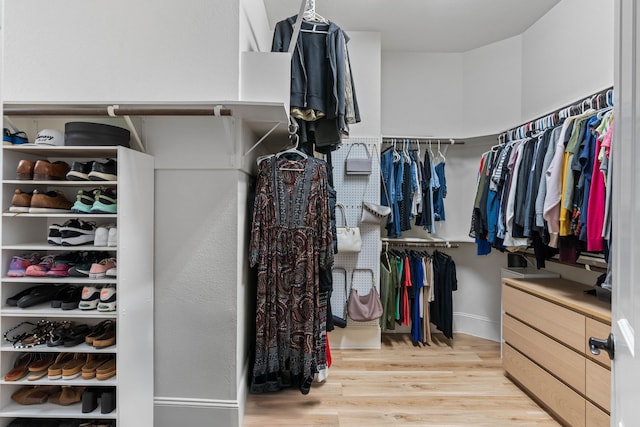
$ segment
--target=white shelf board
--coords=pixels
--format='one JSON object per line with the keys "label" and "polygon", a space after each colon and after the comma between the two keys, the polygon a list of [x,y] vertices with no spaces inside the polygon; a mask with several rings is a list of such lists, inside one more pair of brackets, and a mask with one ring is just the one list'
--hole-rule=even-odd
{"label": "white shelf board", "polygon": [[49,213],[45,214],[27,213],[14,213],[6,211],[1,216],[8,217],[14,217],[37,218],[66,218],[70,219],[77,218],[99,218],[116,219],[118,214],[88,214],[67,212],[63,213]]}
{"label": "white shelf board", "polygon": [[82,413],[82,407],[81,402],[66,406],[45,403],[36,405],[20,405],[16,403],[11,403],[1,408],[3,417],[17,417],[40,418],[71,418],[94,419],[113,419],[117,418],[117,408],[112,412],[108,414],[101,414],[100,404],[99,403],[97,409],[89,413]]}
{"label": "white shelf board", "polygon": [[50,347],[45,344],[32,347],[27,349],[23,348],[14,348],[11,344],[3,343],[0,347],[0,351],[5,352],[21,352],[30,351],[35,352],[76,353],[88,353],[101,354],[103,353],[110,354],[118,352],[117,344],[112,346],[98,349],[85,343],[82,343],[75,346],[67,347],[62,346]]}
{"label": "white shelf board", "polygon": [[0,380],[0,385],[17,385],[24,386],[47,385],[76,386],[85,386],[89,387],[106,386],[113,387],[117,386],[117,375],[106,380],[88,379],[83,379],[80,377],[70,380],[66,380],[62,379],[58,380],[48,380],[46,376],[41,380],[31,381],[27,380],[27,374],[25,377],[17,381],[10,381]]}
{"label": "white shelf board", "polygon": [[117,247],[111,246],[99,246],[87,245],[69,246],[57,245],[43,244],[40,242],[31,242],[29,243],[25,243],[6,245],[2,246],[3,250],[32,251],[60,251],[64,252],[83,251],[102,251],[117,252]]}
{"label": "white shelf board", "polygon": [[3,306],[1,313],[2,317],[34,317],[41,318],[45,317],[50,318],[65,318],[82,319],[86,318],[107,319],[117,319],[117,311],[106,312],[102,312],[95,310],[84,310],[78,309],[68,310],[56,309],[49,306],[48,303],[25,308],[21,308],[9,306]]}
{"label": "white shelf board", "polygon": [[22,186],[24,187],[29,186],[42,185],[46,186],[77,187],[89,187],[93,188],[98,187],[104,187],[117,186],[119,181],[78,181],[56,180],[45,181],[41,180],[25,180],[11,179],[9,180],[4,180],[3,183],[6,184]]}
{"label": "white shelf board", "polygon": [[33,145],[13,145],[11,146],[3,146],[4,150],[17,152],[25,154],[32,154],[47,157],[68,157],[97,158],[111,158],[117,156],[117,146],[61,146],[49,147]]}
{"label": "white shelf board", "polygon": [[117,284],[117,278],[93,279],[86,277],[2,277],[2,283],[33,283],[44,284],[48,283],[55,284]]}

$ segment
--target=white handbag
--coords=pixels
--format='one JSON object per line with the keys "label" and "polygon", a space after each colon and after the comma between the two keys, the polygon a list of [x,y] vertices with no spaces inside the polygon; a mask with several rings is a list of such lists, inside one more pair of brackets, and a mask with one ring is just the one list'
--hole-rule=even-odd
{"label": "white handbag", "polygon": [[359,227],[350,227],[347,218],[344,206],[341,204],[337,203],[336,208],[341,210],[344,220],[344,227],[336,226],[337,244],[337,253],[356,253],[361,251],[362,241]]}
{"label": "white handbag", "polygon": [[[365,201],[363,200],[362,207],[362,211],[360,221],[362,223],[381,225],[386,224],[387,218],[391,213],[391,208],[387,206]],[[389,197],[384,178],[381,174],[381,181],[386,197],[387,201],[389,201]],[[375,158],[379,160],[376,147],[374,144],[374,150],[376,154]],[[368,180],[363,193],[363,199],[369,183]]]}
{"label": "white handbag", "polygon": [[363,202],[362,207],[362,213],[360,222],[365,223],[380,225],[386,223],[386,218],[390,215],[391,211],[390,207],[369,202]]}

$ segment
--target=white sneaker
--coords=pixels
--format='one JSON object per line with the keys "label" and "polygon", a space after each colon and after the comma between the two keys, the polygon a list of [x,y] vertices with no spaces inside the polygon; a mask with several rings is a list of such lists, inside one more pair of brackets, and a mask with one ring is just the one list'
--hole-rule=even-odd
{"label": "white sneaker", "polygon": [[117,228],[114,224],[109,228],[108,235],[108,241],[107,246],[112,247],[118,246],[117,245],[118,241],[117,234]]}
{"label": "white sneaker", "polygon": [[96,229],[95,233],[94,242],[94,246],[99,246],[106,247],[108,244],[108,238],[109,230],[107,225],[101,225]]}
{"label": "white sneaker", "polygon": [[79,309],[84,310],[92,310],[97,308],[100,298],[100,289],[97,287],[88,285],[83,287],[81,299],[79,303]]}
{"label": "white sneaker", "polygon": [[116,288],[110,285],[102,288],[100,295],[100,302],[98,303],[97,310],[102,312],[107,311],[115,311],[117,306],[116,295]]}

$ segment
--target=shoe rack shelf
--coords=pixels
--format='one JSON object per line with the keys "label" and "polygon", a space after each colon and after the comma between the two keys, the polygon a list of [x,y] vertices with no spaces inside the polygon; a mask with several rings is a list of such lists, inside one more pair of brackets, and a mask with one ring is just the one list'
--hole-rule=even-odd
{"label": "shoe rack shelf", "polygon": [[[34,322],[43,319],[55,321],[68,320],[76,324],[85,323],[91,326],[108,319],[116,321],[116,344],[102,349],[83,343],[70,347],[41,345],[30,348],[14,348],[12,344],[3,341],[0,346],[0,427],[6,426],[15,418],[111,420],[118,426],[153,427],[153,199],[154,171],[153,158],[146,154],[120,146],[102,147],[72,147],[4,146],[1,151],[2,161],[2,182],[0,228],[0,334],[24,321]],[[4,376],[12,367],[19,354],[28,352],[41,353],[85,353],[115,355],[117,375],[106,380],[76,378],[69,380],[49,380],[46,376],[41,380],[29,381],[25,378],[15,381],[4,381]],[[117,276],[98,279],[79,277],[7,277],[6,272],[13,256],[33,252],[56,255],[68,252],[80,252],[103,251],[118,259]],[[117,285],[117,310],[109,313],[90,310],[52,308],[46,303],[24,308],[7,306],[6,299],[31,286],[38,284]],[[8,212],[14,190],[59,190],[72,202],[78,190],[88,190],[98,187],[117,187],[117,214],[49,213],[45,214]],[[116,410],[102,415],[100,405],[91,413],[82,413],[81,403],[65,406],[48,403],[33,405],[20,405],[11,399],[12,394],[24,386],[50,385],[113,388],[116,395]],[[21,159],[71,162],[113,159],[118,160],[117,181],[37,181],[16,179],[16,166]],[[61,223],[74,218],[105,224],[117,224],[118,246],[55,246],[47,243],[48,226]]]}

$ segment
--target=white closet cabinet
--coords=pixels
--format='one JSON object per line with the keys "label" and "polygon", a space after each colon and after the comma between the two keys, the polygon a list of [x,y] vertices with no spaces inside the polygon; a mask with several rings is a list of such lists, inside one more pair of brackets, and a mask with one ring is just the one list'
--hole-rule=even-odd
{"label": "white closet cabinet", "polygon": [[[3,146],[2,153],[2,192],[1,243],[0,329],[3,333],[23,321],[54,320],[66,320],[93,325],[109,318],[116,321],[116,344],[100,350],[84,343],[71,347],[49,347],[41,345],[28,349],[20,349],[3,340],[0,351],[0,426],[6,426],[15,417],[60,419],[113,420],[117,426],[153,426],[153,230],[154,208],[154,165],[152,156],[120,146],[70,147],[16,146]],[[26,377],[14,382],[4,380],[4,376],[12,367],[19,352],[53,352],[109,353],[116,356],[117,376],[101,381],[94,379],[50,380],[46,377],[35,381],[27,381]],[[7,277],[9,263],[14,255],[37,252],[43,255],[88,250],[105,250],[117,258],[117,277],[104,279],[69,277],[65,278]],[[7,306],[6,299],[24,289],[41,283],[85,285],[115,283],[117,291],[117,310],[112,312],[101,312],[94,310],[63,310],[51,307],[49,302],[26,308]],[[56,189],[62,191],[71,202],[79,189],[89,190],[101,186],[117,186],[117,214],[90,214],[62,213],[50,214],[10,213],[9,209],[15,189],[46,191]],[[116,408],[112,413],[102,414],[100,405],[91,413],[83,414],[81,403],[65,406],[48,403],[32,405],[19,405],[10,396],[21,387],[48,384],[67,386],[105,386],[116,390]],[[16,180],[16,168],[20,159],[46,159],[50,161],[63,160],[70,164],[75,160],[79,161],[117,159],[117,182],[81,181],[38,181]],[[98,224],[117,223],[118,244],[114,247],[76,246],[55,246],[47,243],[48,228],[52,223],[61,224],[72,218],[94,221]]]}

